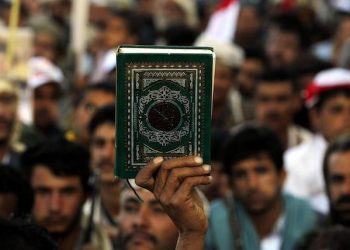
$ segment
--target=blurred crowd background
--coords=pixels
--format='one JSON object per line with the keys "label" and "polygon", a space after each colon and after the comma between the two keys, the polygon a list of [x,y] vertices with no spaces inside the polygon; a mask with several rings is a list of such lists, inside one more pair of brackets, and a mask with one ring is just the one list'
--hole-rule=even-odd
{"label": "blurred crowd background", "polygon": [[[116,49],[120,44],[147,45],[212,46],[216,54],[212,122],[212,184],[202,188],[208,208],[213,200],[226,197],[233,189],[231,173],[227,174],[223,160],[226,142],[235,129],[256,124],[266,127],[275,133],[282,147],[283,168],[287,174],[284,182],[275,188],[284,193],[289,193],[307,202],[317,214],[327,217],[332,211],[332,198],[324,180],[323,159],[328,145],[341,135],[350,132],[350,0],[105,0],[0,0],[0,160],[4,168],[0,167],[0,217],[9,218],[31,213],[34,222],[47,229],[62,249],[78,249],[90,243],[98,249],[119,249],[126,236],[125,232],[133,227],[129,225],[140,209],[129,199],[132,195],[121,181],[114,179],[113,170],[115,160],[114,149],[115,139]],[[257,188],[263,194],[269,190],[270,182],[265,186]],[[81,181],[66,180],[67,177],[78,176]],[[261,249],[281,249],[273,244]],[[160,238],[166,243],[173,242],[160,234]],[[83,230],[74,231],[78,223]],[[165,246],[151,249],[172,249]],[[101,226],[101,231],[96,230],[95,224]],[[262,142],[251,140],[251,145]],[[99,174],[90,174],[99,168]],[[294,242],[287,249],[293,250]],[[62,178],[70,184],[60,182]]]}

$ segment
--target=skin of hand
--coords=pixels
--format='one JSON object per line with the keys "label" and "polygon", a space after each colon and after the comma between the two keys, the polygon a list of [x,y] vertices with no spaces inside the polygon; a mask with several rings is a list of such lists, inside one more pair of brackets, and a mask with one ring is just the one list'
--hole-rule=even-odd
{"label": "skin of hand", "polygon": [[179,240],[176,248],[180,250],[190,249],[194,250],[199,249],[203,249],[204,243],[204,239],[208,226],[208,220],[203,207],[203,203],[198,194],[195,187],[199,185],[206,185],[211,182],[210,169],[210,165],[203,165],[203,161],[201,157],[195,156],[184,157],[165,160],[161,157],[155,158],[146,165],[138,174],[135,179],[136,184],[152,192],[159,201],[180,232]]}

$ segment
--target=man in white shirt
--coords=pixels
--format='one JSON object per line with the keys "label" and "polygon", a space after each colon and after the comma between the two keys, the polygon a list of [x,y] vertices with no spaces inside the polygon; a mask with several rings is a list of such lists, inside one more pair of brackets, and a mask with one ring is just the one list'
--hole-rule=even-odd
{"label": "man in white shirt", "polygon": [[313,124],[318,132],[312,139],[296,147],[289,150],[285,153],[285,167],[288,175],[285,185],[285,190],[295,195],[309,199],[316,210],[323,213],[328,213],[328,204],[325,192],[324,183],[322,175],[322,164],[324,153],[329,142],[333,140],[338,136],[342,134],[350,131],[350,71],[338,68],[334,68],[328,70],[322,71],[316,75],[313,81],[306,90],[306,104],[310,109],[310,113]]}

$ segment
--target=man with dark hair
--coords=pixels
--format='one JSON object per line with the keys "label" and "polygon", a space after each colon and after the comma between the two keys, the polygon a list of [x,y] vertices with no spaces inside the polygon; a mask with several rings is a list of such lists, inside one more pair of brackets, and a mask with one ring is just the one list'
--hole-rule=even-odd
{"label": "man with dark hair", "polygon": [[325,154],[323,165],[323,174],[325,183],[326,191],[330,204],[330,217],[332,224],[340,224],[347,227],[350,227],[350,212],[348,208],[350,204],[350,178],[349,180],[350,169],[348,165],[350,158],[350,138],[348,134],[335,140],[328,148]]}
{"label": "man with dark hair", "polygon": [[286,170],[288,174],[285,186],[285,190],[297,196],[306,198],[311,202],[315,209],[322,213],[327,213],[329,208],[325,190],[324,181],[322,177],[322,162],[328,143],[344,133],[350,132],[350,71],[345,69],[333,68],[318,73],[309,86],[306,91],[306,105],[309,110],[312,123],[317,133],[309,140],[301,144],[294,148],[289,149],[285,154]]}
{"label": "man with dark hair", "polygon": [[83,205],[90,191],[89,184],[90,171],[89,164],[89,153],[81,146],[72,143],[62,139],[40,145],[27,151],[23,155],[23,162],[25,170],[30,180],[34,193],[34,205],[32,213],[34,219],[37,224],[47,229],[48,231],[57,242],[60,249],[72,249],[75,247],[81,247],[86,244],[89,244],[97,249],[112,249],[108,239],[101,229],[96,225],[92,225],[81,213]]}
{"label": "man with dark hair", "polygon": [[88,145],[89,141],[89,135],[88,126],[91,118],[97,109],[105,105],[115,103],[115,95],[116,91],[115,89],[115,85],[110,83],[105,82],[101,82],[96,84],[87,86],[77,100],[75,109],[73,113],[72,122],[72,129],[66,133],[66,137],[70,140],[77,142],[84,146]]}
{"label": "man with dark hair", "polygon": [[90,213],[92,205],[94,201],[95,206],[93,211],[94,215],[94,221],[102,226],[114,241],[118,231],[117,215],[118,216],[120,207],[119,200],[120,192],[124,183],[117,179],[116,180],[114,175],[115,155],[115,109],[114,105],[107,105],[96,111],[89,124],[89,128],[90,142],[89,146],[91,157],[90,165],[93,170],[98,170],[100,181],[100,189],[97,195],[87,201],[84,207],[84,213]]}
{"label": "man with dark hair", "polygon": [[255,102],[255,117],[258,122],[273,129],[278,135],[285,149],[295,146],[307,140],[311,139],[312,133],[301,127],[293,124],[294,115],[300,106],[300,98],[298,95],[298,88],[291,75],[288,71],[282,70],[270,70],[263,74],[256,84],[255,89],[255,94],[254,98]]}
{"label": "man with dark hair", "polygon": [[30,185],[21,173],[14,169],[10,166],[0,165],[0,218],[6,218],[8,219],[18,217],[25,217],[26,215],[30,215],[32,209],[33,203],[33,193]]}
{"label": "man with dark hair", "polygon": [[286,194],[282,194],[282,188],[285,175],[283,168],[283,148],[277,135],[271,129],[252,124],[242,126],[233,131],[224,150],[223,159],[224,169],[229,178],[232,194],[225,199],[212,203],[209,220],[209,228],[207,238],[207,249],[231,250],[236,249],[270,249],[293,249],[302,236],[314,227],[316,222],[316,215],[307,202]]}
{"label": "man with dark hair", "polygon": [[102,35],[103,39],[102,51],[96,56],[96,61],[91,73],[90,80],[93,83],[109,79],[115,79],[115,75],[113,78],[110,74],[114,68],[116,64],[115,53],[115,48],[123,44],[139,44],[140,40],[141,24],[140,16],[137,15],[135,11],[125,9],[121,10],[115,9],[109,9],[104,28]]}
{"label": "man with dark hair", "polygon": [[273,17],[270,21],[268,26],[265,44],[265,51],[269,65],[272,68],[287,69],[295,64],[297,60],[308,47],[307,35],[304,30],[302,25],[297,17],[293,12],[289,14],[281,14]]}

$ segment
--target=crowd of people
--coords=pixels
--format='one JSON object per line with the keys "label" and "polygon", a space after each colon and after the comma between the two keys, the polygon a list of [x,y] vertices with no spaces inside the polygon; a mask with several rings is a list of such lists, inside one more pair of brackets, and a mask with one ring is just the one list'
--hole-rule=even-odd
{"label": "crowd of people", "polygon": [[[0,7],[0,249],[73,250],[135,250],[139,249],[160,250],[277,250],[350,249],[350,75],[350,2],[346,0],[123,0],[85,0],[88,6],[84,53],[77,54],[72,44],[75,30],[72,25],[77,15],[73,10],[74,0],[2,0]],[[211,141],[211,165],[204,164],[202,158],[196,155],[171,159],[156,157],[142,169],[128,187],[125,182],[114,175],[116,134],[115,120],[116,96],[116,48],[121,44],[141,45],[205,46],[213,48],[216,55],[212,108]],[[237,6],[239,15],[225,21],[231,24],[221,26],[218,34],[233,32],[229,40],[210,34],[208,27],[215,16]],[[19,7],[17,34],[25,31],[29,36],[1,41],[3,34],[10,36],[17,3]],[[15,44],[11,65],[6,61],[9,57],[8,40]],[[26,48],[29,43],[28,51],[16,55],[16,48]]]}

